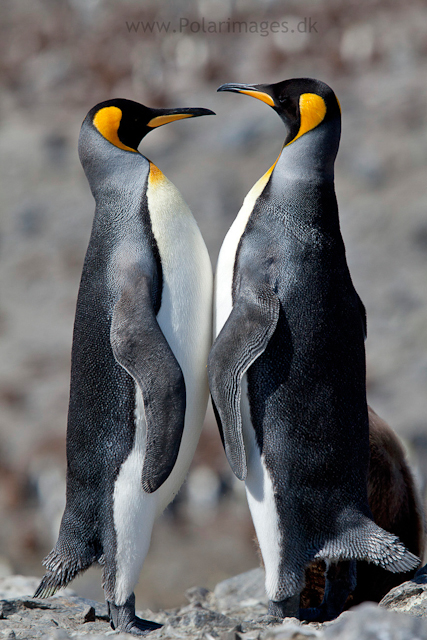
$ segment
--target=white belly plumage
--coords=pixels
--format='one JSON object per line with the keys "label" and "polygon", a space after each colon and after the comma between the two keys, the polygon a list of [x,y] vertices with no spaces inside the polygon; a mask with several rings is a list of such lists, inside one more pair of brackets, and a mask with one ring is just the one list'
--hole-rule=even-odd
{"label": "white belly plumage", "polygon": [[186,388],[186,406],[185,425],[178,457],[170,476],[156,492],[147,495],[141,488],[141,474],[145,450],[145,437],[146,427],[141,393],[137,388],[135,413],[136,433],[133,449],[121,468],[115,484],[114,497],[114,520],[117,540],[115,604],[123,604],[135,585],[149,546],[154,519],[175,496],[184,480],[195,451],[204,419],[208,396],[206,364],[211,343],[212,269],[208,253],[196,222],[178,190],[157,168],[151,165],[147,196],[153,233],[157,243],[161,260],[163,277],[162,301],[157,321],[183,372]]}
{"label": "white belly plumage", "polygon": [[[255,439],[255,432],[252,426],[247,391],[247,380],[245,374],[242,380],[241,409],[243,432],[248,469],[246,484],[247,498],[263,558],[266,574],[266,590],[269,598],[273,600],[279,584],[280,546],[281,537],[272,481]],[[258,181],[247,195],[242,207],[224,239],[219,255],[215,279],[214,322],[214,338],[218,335],[226,322],[232,310],[232,285],[236,254],[241,237],[245,229],[257,199],[267,183],[274,166]]]}
{"label": "white belly plumage", "polygon": [[263,559],[265,570],[265,583],[267,595],[274,600],[279,587],[279,571],[282,536],[280,530],[272,480],[255,439],[255,432],[251,423],[249,403],[247,393],[247,378],[244,374],[242,381],[241,411],[248,472],[245,485],[247,498]]}

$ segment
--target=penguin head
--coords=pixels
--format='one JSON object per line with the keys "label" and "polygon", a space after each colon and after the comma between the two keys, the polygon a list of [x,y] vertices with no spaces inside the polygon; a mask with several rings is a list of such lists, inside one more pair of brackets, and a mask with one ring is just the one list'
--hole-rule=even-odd
{"label": "penguin head", "polygon": [[136,153],[140,143],[147,133],[155,128],[176,120],[207,115],[216,115],[211,110],[200,108],[188,108],[160,109],[150,108],[136,102],[125,99],[113,99],[98,104],[89,111],[83,123],[82,128],[89,126],[114,146],[125,151]]}
{"label": "penguin head", "polygon": [[292,145],[313,130],[317,135],[311,137],[311,144],[316,144],[316,138],[322,147],[327,148],[330,159],[334,160],[338,149],[341,127],[341,111],[339,103],[332,89],[326,84],[318,80],[309,78],[298,78],[286,80],[275,84],[259,84],[255,85],[226,83],[219,87],[217,91],[227,91],[241,93],[257,98],[269,105],[276,111],[289,130],[284,142],[284,147]]}

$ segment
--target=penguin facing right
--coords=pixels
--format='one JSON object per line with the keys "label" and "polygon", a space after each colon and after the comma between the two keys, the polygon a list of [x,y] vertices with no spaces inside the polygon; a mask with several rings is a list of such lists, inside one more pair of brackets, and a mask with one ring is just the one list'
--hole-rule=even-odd
{"label": "penguin facing right", "polygon": [[154,521],[179,490],[190,465],[200,435],[208,399],[206,363],[211,343],[212,269],[206,246],[193,216],[176,187],[137,149],[143,137],[155,128],[177,120],[214,114],[206,108],[153,109],[129,100],[117,99],[100,103],[91,109],[82,124],[79,141],[79,156],[95,200],[95,215],[81,280],[75,316],[67,436],[67,501],[56,545],[44,561],[46,572],[34,597],[49,597],[96,561],[103,565],[103,586],[113,629],[141,636],[162,625],[136,617],[134,591],[150,542]]}
{"label": "penguin facing right", "polygon": [[245,481],[247,496],[265,568],[270,614],[280,617],[297,616],[305,569],[314,558],[332,561],[367,560],[395,573],[416,567],[420,561],[394,536],[374,524],[366,495],[369,454],[368,415],[366,397],[364,336],[365,330],[365,311],[351,281],[340,231],[334,184],[334,164],[340,140],[341,110],[334,92],[324,83],[307,77],[266,85],[223,84],[218,90],[248,94],[272,106],[287,127],[287,135],[279,158],[250,191],[220,250],[215,281],[215,340],[207,364],[212,399],[227,457],[236,476]]}

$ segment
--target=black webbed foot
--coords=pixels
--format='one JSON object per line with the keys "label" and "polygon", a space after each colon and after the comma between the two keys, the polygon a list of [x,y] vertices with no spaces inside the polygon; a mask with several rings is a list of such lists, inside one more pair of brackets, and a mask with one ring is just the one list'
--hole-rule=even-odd
{"label": "black webbed foot", "polygon": [[297,594],[281,601],[277,601],[269,600],[268,607],[268,615],[270,615],[279,618],[293,617],[298,618],[299,610],[299,600],[300,596]]}
{"label": "black webbed foot", "polygon": [[319,607],[301,608],[299,611],[299,619],[303,621],[310,622],[323,622],[328,621],[338,616],[334,615],[331,619],[330,614],[321,604]]}
{"label": "black webbed foot", "polygon": [[123,605],[117,605],[112,602],[107,602],[110,619],[110,624],[113,630],[116,630],[129,633],[138,636],[144,636],[154,630],[161,628],[163,625],[155,622],[142,619],[136,616],[135,611],[135,595],[133,593]]}
{"label": "black webbed foot", "polygon": [[300,609],[299,616],[301,620],[309,621],[324,622],[336,619],[342,612],[349,594],[355,589],[357,582],[357,564],[355,560],[349,561],[341,561],[337,563],[331,563],[326,571],[325,590],[323,600],[319,606],[310,608]]}

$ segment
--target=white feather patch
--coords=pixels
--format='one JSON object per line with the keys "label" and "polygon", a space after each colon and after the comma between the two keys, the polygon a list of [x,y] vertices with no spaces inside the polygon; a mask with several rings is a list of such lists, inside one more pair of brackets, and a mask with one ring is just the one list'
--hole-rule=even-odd
{"label": "white feather patch", "polygon": [[272,166],[255,184],[246,196],[242,206],[227,234],[224,240],[219,254],[215,278],[215,297],[214,320],[214,336],[216,337],[220,332],[232,310],[232,287],[236,254],[241,237],[246,227],[256,201],[264,189],[269,179],[275,165]]}
{"label": "white feather patch", "polygon": [[273,486],[271,478],[256,441],[255,432],[252,426],[250,418],[249,401],[247,395],[247,379],[245,374],[242,380],[242,391],[241,408],[244,433],[244,439],[248,465],[248,473],[246,481],[246,491],[248,503],[254,524],[265,568],[265,584],[268,597],[274,600],[279,588],[279,571],[281,556],[281,535]]}
{"label": "white feather patch", "polygon": [[150,544],[151,533],[156,511],[157,500],[155,494],[147,494],[142,490],[141,475],[145,451],[146,433],[146,425],[141,392],[137,386],[136,391],[135,424],[136,428],[133,448],[127,459],[122,465],[115,484],[113,501],[114,509],[114,522],[116,533],[116,543],[117,547],[116,560],[115,605],[123,605],[133,590],[138,580],[141,569]]}
{"label": "white feather patch", "polygon": [[155,166],[152,177],[149,181],[147,196],[152,228],[159,250],[162,265],[163,279],[162,301],[157,321],[183,372],[186,388],[186,411],[184,431],[178,457],[171,475],[158,491],[159,495],[158,511],[162,511],[176,494],[185,478],[196,448],[205,415],[208,397],[207,370],[207,359],[212,340],[212,297],[213,279],[210,258],[197,224],[188,206],[177,189]]}

